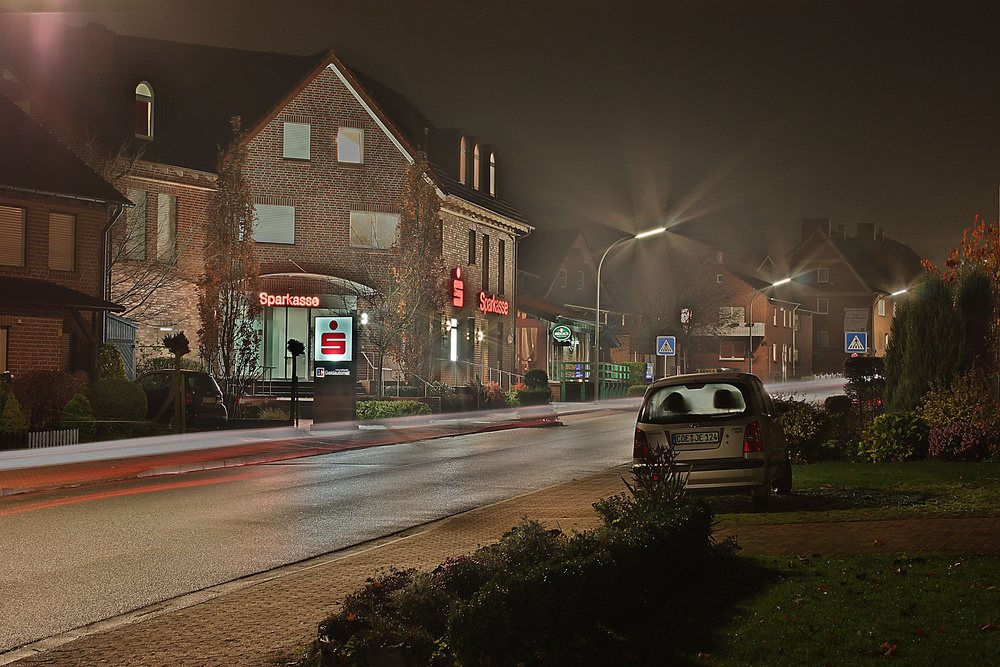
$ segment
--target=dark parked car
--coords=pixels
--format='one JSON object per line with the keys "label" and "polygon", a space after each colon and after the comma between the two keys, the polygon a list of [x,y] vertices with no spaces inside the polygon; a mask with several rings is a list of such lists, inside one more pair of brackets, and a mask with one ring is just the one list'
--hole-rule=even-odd
{"label": "dark parked car", "polygon": [[757,376],[740,372],[719,372],[673,376],[656,381],[647,389],[637,420],[633,446],[634,467],[645,467],[650,448],[656,446],[673,451],[676,474],[687,475],[685,489],[690,492],[711,494],[749,491],[756,506],[767,506],[772,491],[789,494],[792,484],[792,474],[785,438],[775,407]]}
{"label": "dark parked car", "polygon": [[[186,427],[201,430],[215,430],[224,428],[228,420],[228,414],[224,402],[222,392],[214,379],[207,373],[190,370],[180,370],[185,392]],[[178,392],[174,384],[175,370],[159,370],[146,373],[135,380],[145,393],[147,398],[147,420],[165,424],[172,423],[174,416],[174,398]]]}

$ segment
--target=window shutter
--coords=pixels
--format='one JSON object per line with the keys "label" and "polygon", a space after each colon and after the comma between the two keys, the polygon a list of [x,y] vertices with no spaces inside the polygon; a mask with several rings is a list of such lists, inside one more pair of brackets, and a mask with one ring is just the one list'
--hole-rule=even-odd
{"label": "window shutter", "polygon": [[147,192],[140,190],[129,190],[128,197],[136,205],[127,214],[124,238],[124,252],[126,260],[146,260],[146,214]]}
{"label": "window shutter", "polygon": [[283,134],[283,158],[293,159],[310,160],[311,129],[311,125],[307,123],[289,122],[285,122]]}
{"label": "window shutter", "polygon": [[375,240],[374,247],[382,249],[386,249],[390,248],[396,243],[399,218],[399,214],[394,214],[380,213],[375,216]]}
{"label": "window shutter", "polygon": [[173,259],[176,247],[177,199],[176,195],[164,194],[158,194],[157,221],[157,255],[162,260],[169,260]]}
{"label": "window shutter", "polygon": [[350,245],[356,247],[373,247],[374,241],[374,214],[366,212],[351,211],[350,216]]}
{"label": "window shutter", "polygon": [[25,210],[21,208],[0,206],[0,264],[18,266],[24,266]]}
{"label": "window shutter", "polygon": [[74,215],[50,212],[49,227],[49,268],[53,270],[70,271],[75,270],[75,225],[76,219]]}
{"label": "window shutter", "polygon": [[271,243],[294,244],[294,236],[295,210],[294,206],[255,204],[257,220],[253,235],[254,241],[261,243]]}

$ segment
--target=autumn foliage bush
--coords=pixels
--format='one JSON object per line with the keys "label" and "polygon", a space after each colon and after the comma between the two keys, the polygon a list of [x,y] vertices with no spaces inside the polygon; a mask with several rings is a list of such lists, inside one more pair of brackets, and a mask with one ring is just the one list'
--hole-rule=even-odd
{"label": "autumn foliage bush", "polygon": [[946,425],[939,425],[931,428],[929,436],[929,456],[947,461],[979,461],[993,453],[1000,453],[997,430],[992,424],[980,423],[954,423]]}
{"label": "autumn foliage bush", "polygon": [[928,426],[922,418],[910,412],[891,412],[876,417],[871,428],[867,431],[860,445],[859,459],[874,462],[898,462],[925,458],[927,451]]}

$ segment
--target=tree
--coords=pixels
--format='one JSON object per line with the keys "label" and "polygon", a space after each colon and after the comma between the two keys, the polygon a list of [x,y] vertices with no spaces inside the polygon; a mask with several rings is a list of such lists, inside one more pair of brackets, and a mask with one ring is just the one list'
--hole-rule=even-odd
{"label": "tree", "polygon": [[258,299],[259,267],[253,239],[255,215],[250,184],[244,172],[247,155],[246,136],[240,125],[239,116],[231,120],[233,138],[229,146],[219,152],[217,167],[217,188],[207,208],[204,275],[198,282],[198,308],[202,326],[198,331],[202,358],[211,373],[219,378],[231,414],[250,381],[257,378],[261,371],[259,362],[259,337],[254,321],[260,310]]}
{"label": "tree", "polygon": [[408,374],[426,382],[432,376],[440,344],[441,333],[437,315],[444,306],[446,274],[442,258],[442,224],[440,216],[441,202],[436,188],[428,175],[429,171],[426,155],[421,151],[407,168],[402,199],[402,213],[397,238],[396,264],[391,271],[400,287],[400,304],[403,316],[400,360]]}

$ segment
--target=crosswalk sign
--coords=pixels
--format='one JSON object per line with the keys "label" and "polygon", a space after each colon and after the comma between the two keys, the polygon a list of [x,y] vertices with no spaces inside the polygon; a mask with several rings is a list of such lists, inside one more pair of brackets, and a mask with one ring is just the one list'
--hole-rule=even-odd
{"label": "crosswalk sign", "polygon": [[675,356],[676,344],[676,340],[674,336],[658,336],[656,339],[656,343],[657,355],[662,356]]}
{"label": "crosswalk sign", "polygon": [[867,353],[867,332],[845,332],[845,352],[850,353]]}

